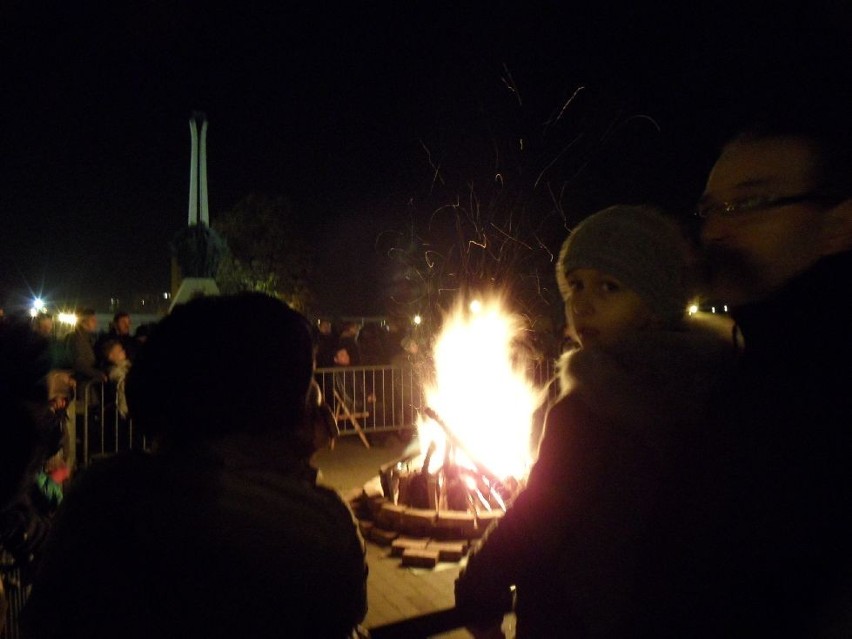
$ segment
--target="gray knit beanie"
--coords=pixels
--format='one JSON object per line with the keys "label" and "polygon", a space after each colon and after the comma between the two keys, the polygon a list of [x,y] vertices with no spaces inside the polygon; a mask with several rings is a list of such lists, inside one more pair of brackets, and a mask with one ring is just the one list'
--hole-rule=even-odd
{"label": "gray knit beanie", "polygon": [[684,237],[676,223],[653,207],[616,205],[595,213],[584,220],[573,230],[563,244],[557,266],[557,280],[564,300],[569,292],[566,276],[577,268],[594,268],[615,278],[635,292],[648,303],[653,312],[669,326],[675,325],[683,319],[688,300],[685,279],[687,245]]}

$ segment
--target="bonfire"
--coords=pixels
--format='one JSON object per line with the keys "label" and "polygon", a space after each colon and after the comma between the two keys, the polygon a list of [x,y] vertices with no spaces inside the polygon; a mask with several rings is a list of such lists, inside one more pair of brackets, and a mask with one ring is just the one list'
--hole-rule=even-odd
{"label": "bonfire", "polygon": [[522,340],[523,322],[505,311],[499,299],[458,305],[446,319],[434,347],[434,378],[425,386],[425,404],[420,410],[418,429],[419,451],[381,469],[381,482],[386,498],[396,504],[435,511],[462,511],[480,517],[500,515],[523,484],[532,462],[531,435],[534,412],[540,403],[541,393],[530,380],[530,362],[525,360],[517,346]]}

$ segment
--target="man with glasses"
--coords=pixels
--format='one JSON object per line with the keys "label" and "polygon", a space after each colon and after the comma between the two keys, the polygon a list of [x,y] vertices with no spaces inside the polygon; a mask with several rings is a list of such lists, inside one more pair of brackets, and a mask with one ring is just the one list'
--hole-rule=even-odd
{"label": "man with glasses", "polygon": [[705,470],[695,472],[705,518],[695,529],[697,605],[709,636],[852,636],[852,482],[852,258],[852,144],[845,119],[832,129],[830,119],[811,111],[805,114],[809,124],[800,127],[789,119],[749,130],[727,143],[712,170],[698,206],[705,292],[709,298],[730,308],[740,352],[735,383],[721,391],[720,430],[707,436]]}
{"label": "man with glasses", "polygon": [[850,234],[850,186],[852,174],[833,176],[824,162],[841,161],[852,171],[849,156],[851,149],[827,149],[828,141],[822,142],[806,133],[785,133],[779,127],[778,132],[756,130],[742,134],[727,144],[711,172],[697,211],[703,222],[701,236],[706,251],[710,292],[721,301],[736,307],[760,300],[783,288],[792,278],[810,269],[824,256],[850,249],[848,236],[843,244],[843,233]]}

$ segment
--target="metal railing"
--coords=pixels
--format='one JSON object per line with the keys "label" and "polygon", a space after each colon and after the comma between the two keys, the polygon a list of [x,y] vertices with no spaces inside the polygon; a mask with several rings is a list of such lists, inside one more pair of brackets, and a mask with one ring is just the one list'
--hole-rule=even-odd
{"label": "metal railing", "polygon": [[423,404],[423,371],[415,367],[375,366],[321,368],[316,371],[315,378],[322,391],[324,400],[332,408],[342,435],[357,434],[359,426],[365,433],[394,431],[415,428],[418,412]]}
{"label": "metal railing", "polygon": [[[420,366],[349,366],[317,369],[314,376],[322,391],[325,402],[332,408],[342,436],[415,429],[419,413],[425,405],[423,388],[432,373],[428,368]],[[76,431],[78,464],[85,467],[94,458],[130,449],[147,448],[148,442],[134,426],[132,417],[123,418],[117,409],[117,390],[114,384],[89,380],[79,390],[76,405]],[[531,367],[530,378],[537,387],[544,388],[553,375],[552,362],[542,361]]]}
{"label": "metal railing", "polygon": [[81,466],[88,465],[93,458],[131,449],[147,448],[147,442],[138,430],[134,428],[133,421],[131,417],[122,417],[118,408],[118,389],[112,384],[93,380],[85,383],[77,400],[77,423],[79,440],[77,457]]}
{"label": "metal railing", "polygon": [[[2,582],[2,593],[0,593],[0,611],[4,615],[0,620],[0,639],[16,639],[20,638],[19,623],[19,618],[29,593],[29,587],[23,581],[20,569],[16,565],[11,555],[0,546],[0,582]],[[5,604],[5,610],[2,609]]]}

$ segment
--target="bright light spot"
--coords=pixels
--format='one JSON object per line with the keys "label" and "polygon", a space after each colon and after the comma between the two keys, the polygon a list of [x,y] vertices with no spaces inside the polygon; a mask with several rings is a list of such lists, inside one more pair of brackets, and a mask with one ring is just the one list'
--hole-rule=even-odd
{"label": "bright light spot", "polygon": [[716,313],[716,309],[714,305],[712,308],[711,306],[711,312],[715,314]]}
{"label": "bright light spot", "polygon": [[724,305],[723,308],[725,313],[729,312],[728,311],[728,309],[727,305]]}
{"label": "bright light spot", "polygon": [[697,313],[699,309],[700,308],[696,305],[694,304],[689,306],[688,311],[689,315],[693,315]]}
{"label": "bright light spot", "polygon": [[32,307],[31,307],[29,311],[29,315],[33,318],[35,318],[39,313],[38,309],[34,306]]}
{"label": "bright light spot", "polygon": [[472,314],[476,314],[480,313],[482,309],[482,304],[480,300],[475,299],[470,302],[469,308]]}
{"label": "bright light spot", "polygon": [[45,309],[45,305],[44,301],[40,298],[35,298],[33,302],[33,308],[36,312],[40,312],[44,310]]}
{"label": "bright light spot", "polygon": [[[464,447],[482,466],[502,479],[512,477],[519,479],[525,478],[531,464],[530,437],[533,413],[539,404],[540,395],[527,378],[525,361],[519,361],[511,345],[522,329],[520,321],[511,317],[496,300],[482,304],[479,314],[468,313],[461,304],[447,319],[434,347],[435,376],[434,383],[426,388],[427,405],[434,410]],[[433,440],[437,448],[431,459],[432,473],[443,464],[446,451],[446,438],[440,426],[428,419],[422,419],[418,427],[421,449],[425,452]],[[463,451],[456,448],[456,462],[467,465]]]}
{"label": "bright light spot", "polygon": [[163,299],[166,300],[170,299],[170,293],[166,292],[164,292],[163,295]]}
{"label": "bright light spot", "polygon": [[57,317],[58,321],[62,324],[71,325],[76,325],[77,321],[76,315],[72,313],[60,312]]}
{"label": "bright light spot", "polygon": [[419,315],[415,315],[413,318],[413,323],[418,326],[421,325],[422,321],[422,317]]}

